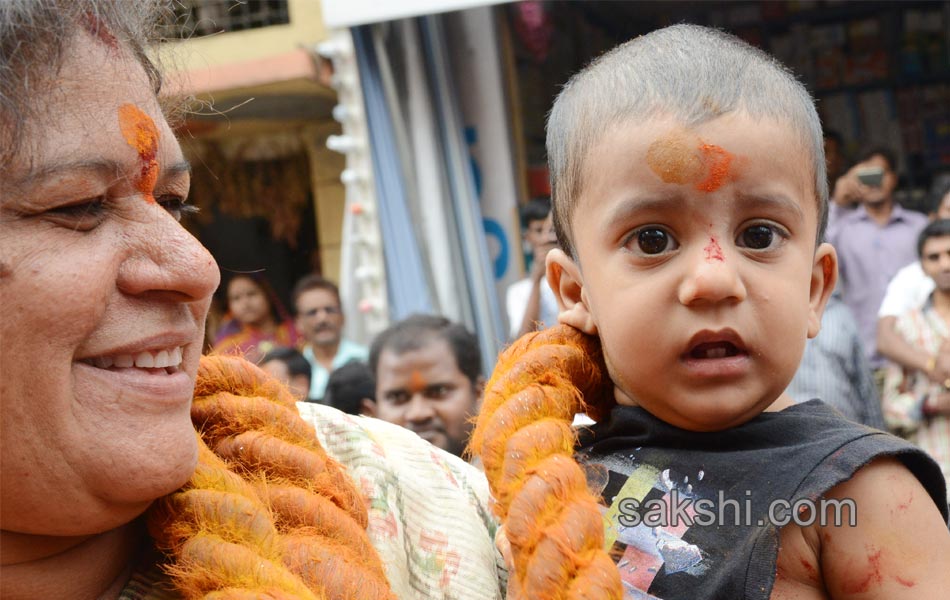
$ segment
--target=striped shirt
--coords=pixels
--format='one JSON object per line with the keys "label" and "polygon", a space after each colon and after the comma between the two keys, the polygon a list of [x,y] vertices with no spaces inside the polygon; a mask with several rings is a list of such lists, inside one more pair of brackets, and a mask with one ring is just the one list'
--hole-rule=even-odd
{"label": "striped shirt", "polygon": [[801,364],[788,388],[789,394],[797,404],[817,398],[836,409],[849,420],[880,429],[885,429],[879,397],[861,341],[857,325],[848,308],[835,293],[829,300],[822,318],[820,332],[815,338],[807,341]]}
{"label": "striped shirt", "polygon": [[[906,369],[894,364],[888,364],[886,371],[882,399],[885,420],[892,430],[921,447],[939,464],[945,479],[950,480],[950,414],[926,415],[923,410],[924,403],[929,396],[949,392],[942,385],[932,383],[925,373]],[[950,337],[950,328],[934,308],[930,298],[923,308],[910,310],[897,317],[896,327],[898,332],[907,342],[933,355],[937,353],[944,341]]]}

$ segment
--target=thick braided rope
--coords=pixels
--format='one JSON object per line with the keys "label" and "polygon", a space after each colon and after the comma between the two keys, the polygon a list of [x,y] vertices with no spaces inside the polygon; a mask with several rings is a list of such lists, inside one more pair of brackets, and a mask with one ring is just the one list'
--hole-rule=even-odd
{"label": "thick braided rope", "polygon": [[604,548],[604,527],[597,497],[589,490],[583,469],[573,457],[576,437],[571,427],[574,413],[586,412],[598,421],[608,413],[613,400],[599,341],[568,326],[561,325],[522,337],[501,354],[487,389],[471,442],[471,450],[481,457],[496,504],[494,509],[502,521],[511,549],[515,572],[509,574],[508,600],[598,600],[621,599],[622,591],[619,573]]}
{"label": "thick braided rope", "polygon": [[185,598],[239,600],[244,598],[346,600],[394,599],[381,562],[365,531],[368,519],[365,503],[341,466],[328,456],[319,443],[312,427],[300,418],[290,392],[252,364],[238,357],[214,356],[201,358],[191,418],[199,435],[199,461],[193,476],[180,490],[154,503],[148,518],[149,529],[158,546],[174,559],[167,569]]}

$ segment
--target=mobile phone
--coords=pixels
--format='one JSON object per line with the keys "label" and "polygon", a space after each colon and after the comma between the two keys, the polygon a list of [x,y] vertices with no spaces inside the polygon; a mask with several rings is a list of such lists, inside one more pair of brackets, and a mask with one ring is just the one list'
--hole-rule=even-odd
{"label": "mobile phone", "polygon": [[878,188],[882,186],[884,171],[883,167],[864,167],[857,170],[856,175],[859,181],[866,186]]}

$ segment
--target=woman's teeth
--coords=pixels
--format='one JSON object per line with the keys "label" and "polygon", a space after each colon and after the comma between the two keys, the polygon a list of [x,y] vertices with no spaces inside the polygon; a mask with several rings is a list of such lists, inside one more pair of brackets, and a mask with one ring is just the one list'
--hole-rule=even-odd
{"label": "woman's teeth", "polygon": [[153,352],[142,352],[134,355],[130,354],[98,357],[91,360],[96,367],[105,369],[114,367],[119,368],[163,368],[181,366],[183,351],[182,346],[170,349]]}

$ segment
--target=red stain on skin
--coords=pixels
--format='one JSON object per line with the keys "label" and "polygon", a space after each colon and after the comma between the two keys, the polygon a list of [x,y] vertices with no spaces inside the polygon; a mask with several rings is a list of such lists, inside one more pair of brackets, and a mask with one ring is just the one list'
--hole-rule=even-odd
{"label": "red stain on skin", "polygon": [[706,261],[716,260],[721,262],[724,261],[724,256],[720,246],[714,237],[710,237],[710,241],[704,249]]}
{"label": "red stain on skin", "polygon": [[125,140],[138,154],[142,164],[140,176],[135,183],[136,189],[141,192],[147,202],[156,203],[153,194],[158,175],[159,166],[157,156],[159,132],[154,122],[150,117],[133,104],[125,104],[119,107],[118,115],[121,132]]}
{"label": "red stain on skin", "polygon": [[811,580],[815,581],[819,581],[818,573],[815,567],[805,559],[801,557],[800,561],[808,576]]}
{"label": "red stain on skin", "polygon": [[721,147],[711,144],[703,143],[700,147],[705,167],[706,177],[696,185],[697,189],[708,193],[713,192],[720,188],[726,181],[730,173],[730,167],[734,156]]}
{"label": "red stain on skin", "polygon": [[906,580],[899,576],[895,576],[894,579],[901,585],[905,587],[915,587],[917,582]]}
{"label": "red stain on skin", "polygon": [[898,504],[897,509],[905,512],[913,501],[913,490],[911,490],[906,502]]}
{"label": "red stain on skin", "polygon": [[113,35],[102,21],[95,15],[91,13],[85,13],[81,19],[81,23],[85,30],[102,43],[112,50],[118,50],[119,46],[117,38]]}
{"label": "red stain on skin", "polygon": [[882,581],[882,577],[880,564],[881,550],[876,548],[872,545],[866,545],[868,564],[866,574],[860,579],[854,580],[844,586],[844,591],[851,594],[868,592],[872,584],[880,584]]}
{"label": "red stain on skin", "polygon": [[429,385],[426,379],[419,371],[413,370],[410,376],[409,387],[409,391],[413,393],[417,393],[425,389]]}

